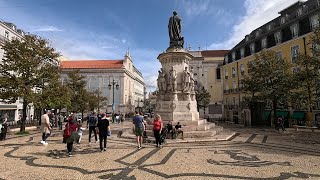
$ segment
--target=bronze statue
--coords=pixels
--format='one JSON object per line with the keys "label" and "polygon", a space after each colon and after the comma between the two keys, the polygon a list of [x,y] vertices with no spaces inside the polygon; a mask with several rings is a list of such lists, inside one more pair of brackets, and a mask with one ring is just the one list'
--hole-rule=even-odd
{"label": "bronze statue", "polygon": [[177,16],[177,12],[175,10],[173,13],[173,16],[170,17],[168,26],[170,41],[170,48],[173,47],[179,48],[183,48],[184,44],[184,37],[182,37],[181,28],[181,21],[180,17]]}

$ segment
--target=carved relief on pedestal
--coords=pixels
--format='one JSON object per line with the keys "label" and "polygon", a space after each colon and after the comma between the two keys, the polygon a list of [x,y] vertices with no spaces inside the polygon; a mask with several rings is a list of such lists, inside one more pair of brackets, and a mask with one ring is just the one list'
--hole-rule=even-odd
{"label": "carved relief on pedestal", "polygon": [[188,109],[191,110],[191,103],[188,103],[187,106]]}
{"label": "carved relief on pedestal", "polygon": [[175,103],[171,103],[170,108],[173,110],[177,109],[176,108],[176,104]]}
{"label": "carved relief on pedestal", "polygon": [[160,110],[161,109],[161,105],[162,104],[158,103],[156,105],[156,110]]}

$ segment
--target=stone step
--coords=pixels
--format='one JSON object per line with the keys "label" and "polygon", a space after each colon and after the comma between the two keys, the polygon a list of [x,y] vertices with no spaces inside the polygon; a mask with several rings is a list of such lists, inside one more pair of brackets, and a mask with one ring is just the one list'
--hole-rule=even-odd
{"label": "stone step", "polygon": [[[209,130],[209,129],[214,127],[215,125],[215,123],[203,123],[205,124],[197,125],[183,125],[182,123],[182,127],[185,132],[194,131],[204,131]],[[147,125],[146,128],[148,130],[153,130],[153,125]],[[166,124],[163,125],[166,126]]]}
{"label": "stone step", "polygon": [[[215,126],[210,129],[206,131],[201,131],[197,130],[193,131],[184,131],[184,138],[196,138],[211,137],[218,133],[219,131],[220,133],[223,129],[223,127],[222,127]],[[147,136],[150,137],[154,137],[153,131],[151,130],[147,130],[146,133],[147,131]],[[171,134],[169,134],[168,133],[167,138],[171,138]],[[178,137],[179,139],[181,136],[181,134],[179,134]]]}

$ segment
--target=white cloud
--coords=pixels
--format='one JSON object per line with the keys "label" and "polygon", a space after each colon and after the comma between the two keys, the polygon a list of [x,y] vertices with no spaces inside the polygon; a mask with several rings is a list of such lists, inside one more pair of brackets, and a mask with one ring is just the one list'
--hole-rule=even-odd
{"label": "white cloud", "polygon": [[209,8],[210,0],[199,0],[195,1],[183,0],[182,2],[181,0],[181,5],[182,5],[184,10],[185,10],[186,15],[191,16],[197,16],[199,15],[208,13],[211,8]]}
{"label": "white cloud", "polygon": [[59,27],[51,26],[40,26],[42,27],[38,27],[36,28],[31,30],[31,32],[60,32],[64,30],[57,28]]}
{"label": "white cloud", "polygon": [[241,17],[238,24],[234,25],[232,31],[227,39],[222,42],[212,43],[209,48],[212,49],[230,49],[242,40],[246,35],[250,33],[257,28],[261,26],[275,18],[279,16],[278,12],[298,1],[296,0],[246,0],[244,5],[246,10],[245,16]]}

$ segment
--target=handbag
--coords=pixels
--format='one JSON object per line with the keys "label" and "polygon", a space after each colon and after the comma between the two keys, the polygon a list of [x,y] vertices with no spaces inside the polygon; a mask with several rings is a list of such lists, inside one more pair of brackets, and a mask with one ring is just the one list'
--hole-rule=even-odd
{"label": "handbag", "polygon": [[111,131],[107,131],[107,136],[111,136]]}

